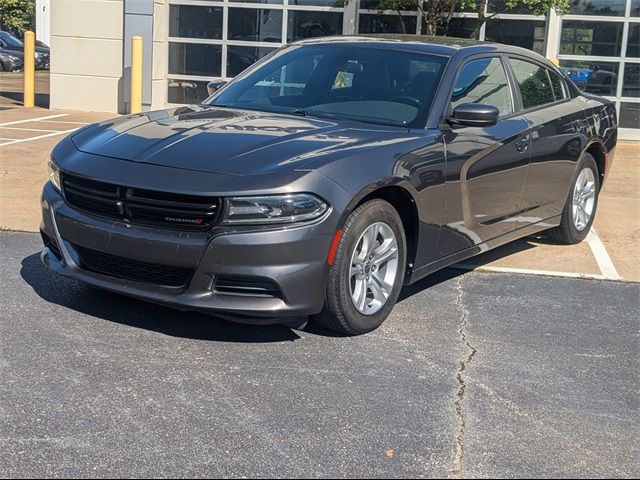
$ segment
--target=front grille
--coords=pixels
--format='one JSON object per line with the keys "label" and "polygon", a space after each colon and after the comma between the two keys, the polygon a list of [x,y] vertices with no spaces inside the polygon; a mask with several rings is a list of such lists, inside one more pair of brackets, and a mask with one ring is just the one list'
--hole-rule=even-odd
{"label": "front grille", "polygon": [[123,279],[174,287],[185,287],[193,273],[191,269],[178,267],[174,267],[150,263],[134,260],[101,252],[84,247],[73,245],[80,258],[81,267],[87,270],[106,275]]}
{"label": "front grille", "polygon": [[45,247],[47,247],[58,260],[62,260],[62,255],[56,240],[42,231],[40,232]]}
{"label": "front grille", "polygon": [[219,276],[215,278],[213,289],[216,294],[226,294],[250,296],[269,297],[282,298],[282,293],[277,285],[272,280],[257,277],[231,276]]}
{"label": "front grille", "polygon": [[215,221],[219,203],[219,199],[214,197],[196,196],[155,191],[134,188],[86,179],[68,174],[63,174],[62,179],[64,195],[66,200],[70,205],[82,210],[96,214],[124,220],[138,224],[168,228],[178,228],[184,230],[205,230],[211,227]]}

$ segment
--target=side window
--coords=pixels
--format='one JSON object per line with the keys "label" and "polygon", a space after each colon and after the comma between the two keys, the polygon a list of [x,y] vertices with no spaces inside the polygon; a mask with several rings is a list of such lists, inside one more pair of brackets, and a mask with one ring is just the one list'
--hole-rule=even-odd
{"label": "side window", "polygon": [[557,73],[552,71],[548,71],[551,80],[551,84],[554,94],[555,100],[558,101],[567,98],[567,93],[565,84],[563,79]]}
{"label": "side window", "polygon": [[491,105],[497,107],[501,116],[513,113],[513,104],[505,71],[500,58],[493,57],[474,60],[464,65],[454,88],[451,100],[451,108],[453,109],[461,104],[470,103],[477,103]]}
{"label": "side window", "polygon": [[555,102],[554,93],[548,73],[547,68],[526,61],[514,59],[510,59],[514,74],[521,93],[524,108],[528,109]]}

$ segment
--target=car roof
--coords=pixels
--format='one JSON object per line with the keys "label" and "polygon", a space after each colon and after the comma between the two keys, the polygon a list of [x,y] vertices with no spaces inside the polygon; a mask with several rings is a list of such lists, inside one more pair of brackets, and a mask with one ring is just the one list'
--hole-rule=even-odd
{"label": "car roof", "polygon": [[440,55],[452,56],[458,52],[465,56],[480,53],[514,53],[545,61],[544,57],[530,50],[520,47],[492,42],[479,41],[474,39],[439,36],[404,34],[363,34],[359,35],[346,35],[327,37],[318,37],[301,40],[296,44],[345,43],[359,43],[382,47],[407,49]]}

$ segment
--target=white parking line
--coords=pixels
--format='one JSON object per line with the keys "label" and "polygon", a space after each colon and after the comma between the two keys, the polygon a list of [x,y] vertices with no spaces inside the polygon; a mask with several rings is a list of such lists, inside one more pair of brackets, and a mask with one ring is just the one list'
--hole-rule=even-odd
{"label": "white parking line", "polygon": [[59,120],[38,120],[39,122],[48,123],[55,123],[68,124],[87,125],[92,122],[67,121]]}
{"label": "white parking line", "polygon": [[5,130],[28,131],[26,132],[39,132],[50,133],[60,131],[58,130],[53,130],[35,129],[31,128],[13,127],[4,127],[0,126],[0,129]]}
{"label": "white parking line", "polygon": [[42,120],[46,120],[56,118],[65,117],[63,116],[67,116],[70,114],[59,114],[55,115],[52,115],[43,117],[39,117],[22,120],[6,122],[4,123],[0,123],[0,127],[18,124],[25,123]]}
{"label": "white parking line", "polygon": [[594,229],[592,227],[586,239],[601,272],[605,278],[612,280],[620,280],[621,278],[615,267],[602,242]]}
{"label": "white parking line", "polygon": [[63,131],[59,131],[28,138],[9,141],[10,142],[0,144],[0,147],[11,145],[18,143],[33,141],[53,136],[66,134],[75,131],[79,128],[75,128]]}
{"label": "white parking line", "polygon": [[450,267],[450,268],[462,270],[470,270],[478,272],[501,273],[512,273],[530,275],[560,277],[575,278],[605,280],[613,280],[603,275],[568,272],[540,270],[504,267],[482,266],[465,263],[459,263]]}

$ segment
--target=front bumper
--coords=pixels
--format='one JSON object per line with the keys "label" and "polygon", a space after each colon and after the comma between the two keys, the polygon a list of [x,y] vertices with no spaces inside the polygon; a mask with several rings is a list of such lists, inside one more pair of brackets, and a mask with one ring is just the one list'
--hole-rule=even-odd
{"label": "front bumper", "polygon": [[[56,241],[61,259],[57,257],[49,248],[45,248],[41,256],[44,263],[57,273],[111,291],[181,309],[231,315],[235,321],[266,324],[286,322],[280,317],[311,315],[322,309],[328,276],[327,257],[338,222],[338,212],[332,211],[322,219],[313,223],[293,227],[276,229],[260,229],[245,227],[230,228],[217,226],[206,232],[195,233],[139,226],[87,214],[69,207],[51,184],[47,183],[41,196],[42,218],[41,231]],[[84,268],[78,247],[99,251],[113,256],[172,267],[192,269],[193,273],[185,287],[174,287],[114,277]],[[231,276],[237,278],[259,278],[271,280],[279,289],[282,295],[274,296],[220,293],[212,290],[216,277]]]}

